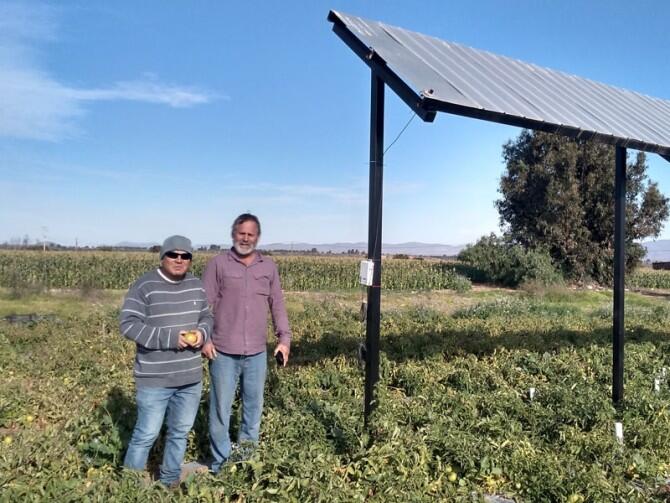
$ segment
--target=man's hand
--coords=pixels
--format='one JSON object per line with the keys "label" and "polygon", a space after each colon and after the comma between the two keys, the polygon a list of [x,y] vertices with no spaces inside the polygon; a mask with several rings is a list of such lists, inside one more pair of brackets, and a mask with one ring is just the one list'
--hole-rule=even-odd
{"label": "man's hand", "polygon": [[179,349],[183,349],[187,347],[197,348],[202,345],[203,337],[202,332],[198,329],[194,330],[186,331],[180,331],[178,345]]}
{"label": "man's hand", "polygon": [[280,343],[276,346],[276,347],[273,353],[274,357],[280,352],[282,353],[283,357],[283,368],[287,365],[289,357],[290,350],[288,346],[284,344]]}
{"label": "man's hand", "polygon": [[217,357],[217,353],[215,348],[212,342],[208,340],[204,345],[201,352],[203,356],[211,360],[215,359]]}

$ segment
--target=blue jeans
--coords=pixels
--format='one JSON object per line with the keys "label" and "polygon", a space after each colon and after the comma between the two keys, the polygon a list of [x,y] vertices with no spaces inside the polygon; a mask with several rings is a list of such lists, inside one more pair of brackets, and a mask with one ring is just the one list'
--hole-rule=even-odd
{"label": "blue jeans", "polygon": [[159,434],[167,411],[167,429],[163,459],[160,469],[160,479],[164,484],[169,485],[179,480],[182,463],[187,445],[187,437],[193,425],[198,410],[202,388],[202,382],[192,384],[179,387],[138,387],[136,391],[137,413],[138,417],[135,426],[124,460],[124,466],[131,469],[140,470],[145,470],[150,450]]}
{"label": "blue jeans", "polygon": [[230,456],[231,452],[231,442],[229,432],[230,419],[237,386],[239,378],[242,403],[242,418],[238,438],[239,442],[258,442],[263,404],[263,397],[267,363],[266,351],[248,356],[219,353],[216,358],[209,362],[211,384],[210,395],[209,421],[210,443],[213,459],[211,468],[214,473],[218,472]]}

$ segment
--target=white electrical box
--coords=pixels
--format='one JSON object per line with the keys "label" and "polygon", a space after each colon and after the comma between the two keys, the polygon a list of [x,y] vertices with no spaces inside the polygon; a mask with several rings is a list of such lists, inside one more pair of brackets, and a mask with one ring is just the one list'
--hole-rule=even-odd
{"label": "white electrical box", "polygon": [[374,264],[373,260],[362,260],[360,264],[360,272],[359,276],[361,285],[368,286],[372,286],[373,282]]}

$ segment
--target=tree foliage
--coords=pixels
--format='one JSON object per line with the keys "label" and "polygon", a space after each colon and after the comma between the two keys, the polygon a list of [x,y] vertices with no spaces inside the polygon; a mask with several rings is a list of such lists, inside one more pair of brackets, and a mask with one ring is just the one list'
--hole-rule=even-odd
{"label": "tree foliage", "polygon": [[[605,144],[571,139],[547,133],[524,130],[517,139],[507,143],[502,150],[507,169],[501,179],[499,191],[502,196],[496,203],[501,222],[509,239],[530,249],[545,248],[567,277],[579,280],[590,278],[604,284],[611,281],[614,243],[614,147]],[[626,203],[626,242],[627,268],[636,265],[644,255],[644,248],[634,240],[658,236],[669,213],[668,200],[659,190],[656,183],[648,180],[645,154],[640,152],[634,159],[627,162]]]}
{"label": "tree foliage", "polygon": [[524,283],[533,282],[544,285],[550,285],[562,282],[561,274],[556,270],[548,253],[541,250],[529,250],[518,244],[509,243],[505,239],[492,235],[480,237],[476,244],[468,246],[458,254],[458,259],[469,267],[466,272],[473,281],[491,282],[510,287],[516,287]]}

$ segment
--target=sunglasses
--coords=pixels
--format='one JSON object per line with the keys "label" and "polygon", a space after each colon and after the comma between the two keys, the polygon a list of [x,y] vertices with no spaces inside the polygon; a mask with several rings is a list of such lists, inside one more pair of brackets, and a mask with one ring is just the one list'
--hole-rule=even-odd
{"label": "sunglasses", "polygon": [[188,252],[182,253],[178,253],[173,251],[165,252],[165,256],[171,259],[174,259],[181,258],[182,260],[189,261],[192,259],[192,254]]}

